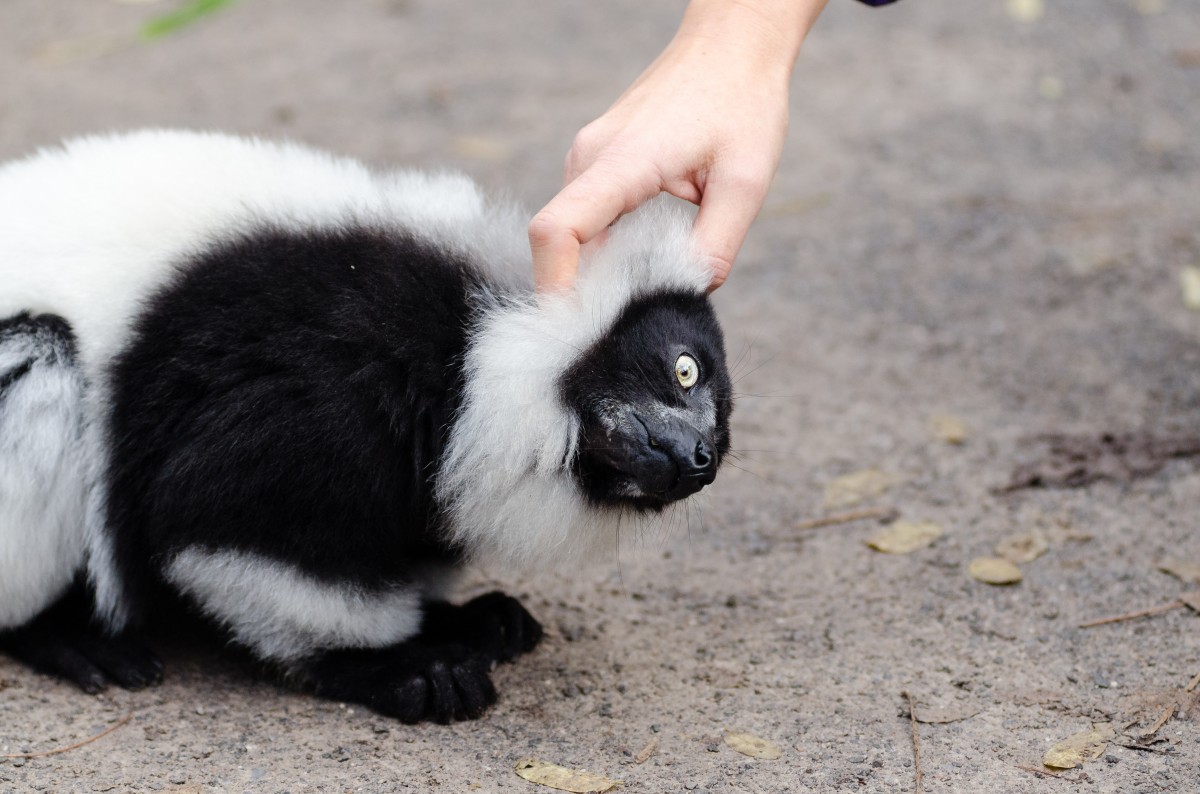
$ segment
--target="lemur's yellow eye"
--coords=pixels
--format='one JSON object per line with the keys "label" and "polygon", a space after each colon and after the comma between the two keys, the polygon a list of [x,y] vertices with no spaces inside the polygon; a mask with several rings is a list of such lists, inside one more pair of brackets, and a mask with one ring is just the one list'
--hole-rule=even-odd
{"label": "lemur's yellow eye", "polygon": [[693,358],[686,354],[680,355],[675,363],[675,374],[681,386],[686,389],[690,388],[697,382],[699,373],[697,363]]}

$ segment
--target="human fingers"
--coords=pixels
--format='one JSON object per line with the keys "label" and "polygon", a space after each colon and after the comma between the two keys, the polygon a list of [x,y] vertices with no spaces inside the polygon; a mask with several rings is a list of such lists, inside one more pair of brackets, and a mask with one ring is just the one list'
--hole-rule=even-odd
{"label": "human fingers", "polygon": [[629,211],[659,192],[660,181],[654,168],[648,164],[640,165],[627,162],[599,160],[564,187],[530,222],[528,232],[533,260],[535,289],[541,294],[570,289],[574,284],[577,273],[580,247],[600,233],[622,214]]}
{"label": "human fingers", "polygon": [[770,181],[769,177],[741,176],[721,180],[713,179],[706,187],[692,232],[700,252],[709,258],[712,268],[712,273],[709,291],[717,289],[727,278],[747,233],[762,206]]}

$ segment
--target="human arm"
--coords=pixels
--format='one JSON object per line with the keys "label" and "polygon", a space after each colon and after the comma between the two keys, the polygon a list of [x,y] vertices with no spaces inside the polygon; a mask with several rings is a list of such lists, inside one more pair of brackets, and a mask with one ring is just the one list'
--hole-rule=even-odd
{"label": "human arm", "polygon": [[618,217],[663,191],[700,205],[694,229],[698,248],[713,261],[712,289],[720,285],[728,275],[750,225],[762,205],[779,160],[787,128],[788,86],[799,48],[827,0],[691,0],[676,36],[662,53],[604,115],[579,132],[565,162],[563,190],[532,219],[529,229],[536,288],[543,293],[571,288],[576,276],[580,246],[597,236]]}

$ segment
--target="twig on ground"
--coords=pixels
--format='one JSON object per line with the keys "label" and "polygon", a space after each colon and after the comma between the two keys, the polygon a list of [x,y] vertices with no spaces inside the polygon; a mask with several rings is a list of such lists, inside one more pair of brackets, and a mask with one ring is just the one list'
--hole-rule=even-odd
{"label": "twig on ground", "polygon": [[921,794],[923,773],[921,765],[919,731],[915,710],[915,705],[914,700],[910,692],[905,691],[901,694],[906,698],[908,703],[913,747],[914,752],[915,794]]}
{"label": "twig on ground", "polygon": [[1178,707],[1174,702],[1165,708],[1158,718],[1148,730],[1138,737],[1139,741],[1143,741],[1155,735],[1175,713]]}
{"label": "twig on ground", "polygon": [[1141,744],[1137,743],[1115,742],[1116,746],[1139,752],[1161,754],[1166,753],[1167,750],[1158,748],[1152,745],[1163,743],[1169,741],[1165,738],[1160,738],[1152,739],[1149,743]]}
{"label": "twig on ground", "polygon": [[1182,601],[1176,600],[1167,604],[1127,613],[1091,620],[1078,624],[1078,628],[1087,628],[1149,616],[1160,614],[1186,606]]}
{"label": "twig on ground", "polygon": [[1031,766],[1016,764],[1016,768],[1029,772],[1042,777],[1048,777],[1062,780],[1067,782],[1078,783],[1086,782],[1089,778],[1084,774],[1074,778],[1047,770]]}
{"label": "twig on ground", "polygon": [[874,518],[881,519],[892,518],[899,514],[894,508],[884,507],[876,507],[800,521],[794,527],[798,530],[805,530],[821,528]]}
{"label": "twig on ground", "polygon": [[1189,693],[1197,689],[1198,686],[1200,686],[1200,672],[1194,677],[1192,678],[1185,688],[1184,691]]}
{"label": "twig on ground", "polygon": [[646,762],[650,757],[654,755],[658,747],[658,740],[652,738],[645,746],[642,750],[637,753],[634,758],[635,763],[640,765]]}
{"label": "twig on ground", "polygon": [[0,758],[11,759],[29,759],[45,757],[66,753],[90,744],[104,737],[125,725],[133,718],[135,712],[130,712],[115,723],[99,733],[91,737],[71,745],[44,751],[0,755]]}

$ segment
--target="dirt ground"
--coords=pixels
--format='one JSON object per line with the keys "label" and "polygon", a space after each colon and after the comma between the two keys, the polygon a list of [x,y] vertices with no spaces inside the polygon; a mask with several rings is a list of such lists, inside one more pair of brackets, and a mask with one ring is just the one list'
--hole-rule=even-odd
{"label": "dirt ground", "polygon": [[[0,761],[0,792],[544,791],[514,775],[513,764],[529,755],[621,780],[628,792],[913,791],[916,771],[906,691],[926,718],[961,719],[918,726],[924,792],[1197,792],[1200,788],[1200,695],[1182,690],[1200,671],[1200,617],[1187,609],[1081,630],[1080,621],[1170,603],[1190,587],[1157,567],[1169,555],[1200,564],[1200,465],[1183,455],[1156,469],[1111,454],[1097,465],[1116,478],[1077,487],[1001,490],[1019,466],[1042,467],[1046,433],[1177,438],[1200,435],[1200,312],[1186,308],[1179,273],[1200,261],[1200,6],[1192,0],[1048,0],[1043,17],[1019,20],[1005,0],[908,0],[879,11],[832,0],[800,60],[785,162],[732,280],[716,296],[739,372],[734,460],[695,511],[590,568],[519,576],[478,570],[466,594],[499,584],[522,596],[549,631],[534,654],[495,673],[502,701],[477,723],[410,726],[250,680],[237,665],[207,651],[168,650],[168,679],[154,690],[88,697],[0,658],[0,753],[39,751],[85,739],[133,711],[133,720],[93,744],[53,757]],[[12,157],[69,134],[155,124],[293,137],[378,164],[451,165],[536,207],[553,193],[570,136],[615,98],[672,34],[682,3],[386,0],[246,0],[156,43],[130,37],[169,2],[6,0],[0,8],[0,158]],[[879,520],[802,530],[798,522],[841,510],[880,506],[945,528],[933,545],[906,555],[883,555],[864,544]],[[1009,588],[974,582],[966,567],[1007,537],[1036,531],[1049,546]],[[1036,773],[1048,747],[1099,722],[1118,733],[1098,758],[1056,780]],[[837,477],[872,468],[896,476],[897,485],[850,508],[825,507],[824,490]],[[782,748],[774,762],[741,756],[722,741],[727,730],[750,732]],[[934,415],[957,416],[968,429],[964,444],[947,444],[930,427]],[[1177,703],[1152,740],[1135,741]]]}

